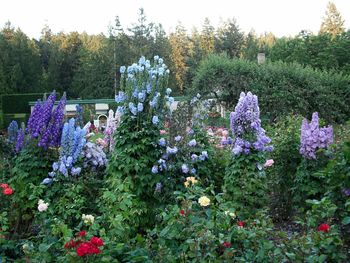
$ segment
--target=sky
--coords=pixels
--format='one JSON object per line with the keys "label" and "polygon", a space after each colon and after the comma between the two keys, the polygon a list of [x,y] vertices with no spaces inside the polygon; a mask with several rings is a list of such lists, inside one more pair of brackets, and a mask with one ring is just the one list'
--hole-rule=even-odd
{"label": "sky", "polygon": [[[137,22],[138,11],[140,7],[144,8],[146,16],[149,22],[161,23],[167,33],[173,32],[179,21],[190,31],[194,26],[200,29],[206,16],[216,28],[222,20],[235,18],[241,30],[247,33],[253,28],[258,35],[267,32],[271,32],[277,36],[294,36],[302,30],[307,30],[317,33],[320,27],[329,0],[29,0],[0,0],[0,25],[1,29],[8,20],[14,27],[18,27],[31,38],[39,38],[43,27],[46,23],[55,34],[61,31],[68,33],[72,31],[85,32],[91,34],[108,33],[108,26],[113,22],[115,17],[119,16],[122,26],[126,28]],[[345,21],[345,27],[350,30],[350,0],[332,0]]]}

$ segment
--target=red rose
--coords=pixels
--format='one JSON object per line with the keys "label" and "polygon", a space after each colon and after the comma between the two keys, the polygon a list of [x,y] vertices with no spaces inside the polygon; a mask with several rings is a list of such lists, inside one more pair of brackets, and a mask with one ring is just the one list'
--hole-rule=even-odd
{"label": "red rose", "polygon": [[90,244],[89,242],[85,242],[83,243],[82,243],[77,247],[76,252],[79,257],[85,256],[90,250]]}
{"label": "red rose", "polygon": [[230,248],[231,247],[231,243],[227,242],[223,242],[223,246],[227,248]]}
{"label": "red rose", "polygon": [[329,232],[330,228],[331,227],[327,224],[321,224],[320,226],[319,224],[318,231],[326,232]]}
{"label": "red rose", "polygon": [[0,183],[0,188],[1,188],[5,189],[9,187],[8,184],[2,183],[1,185]]}
{"label": "red rose", "polygon": [[103,240],[95,236],[93,236],[90,241],[93,245],[98,246],[103,246]]}
{"label": "red rose", "polygon": [[242,221],[238,221],[237,223],[238,227],[239,227],[243,228],[245,224],[246,223]]}
{"label": "red rose", "polygon": [[94,254],[99,254],[101,251],[99,248],[93,245],[91,245],[90,251]]}
{"label": "red rose", "polygon": [[181,216],[185,216],[185,211],[182,209],[181,208],[180,214]]}
{"label": "red rose", "polygon": [[80,231],[78,234],[78,236],[82,237],[86,236],[86,231],[82,230],[84,231]]}
{"label": "red rose", "polygon": [[3,194],[6,195],[12,195],[13,193],[13,189],[11,188],[6,188],[3,190]]}

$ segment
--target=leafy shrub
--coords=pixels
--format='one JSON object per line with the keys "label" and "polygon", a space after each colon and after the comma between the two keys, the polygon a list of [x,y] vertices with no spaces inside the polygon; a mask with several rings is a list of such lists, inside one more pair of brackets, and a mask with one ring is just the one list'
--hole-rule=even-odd
{"label": "leafy shrub", "polygon": [[240,92],[249,90],[258,96],[260,107],[264,109],[264,113],[270,120],[274,120],[277,116],[284,116],[293,113],[309,117],[310,112],[318,112],[328,122],[336,122],[341,123],[347,120],[350,113],[350,108],[346,105],[350,104],[349,90],[350,88],[350,77],[345,75],[314,70],[309,67],[304,67],[296,63],[290,64],[280,62],[266,63],[262,65],[238,59],[232,60],[226,57],[217,55],[211,55],[207,59],[203,60],[194,79],[192,91],[195,95],[199,90],[202,95],[212,94],[225,103],[228,107],[232,107],[234,103],[239,97]]}

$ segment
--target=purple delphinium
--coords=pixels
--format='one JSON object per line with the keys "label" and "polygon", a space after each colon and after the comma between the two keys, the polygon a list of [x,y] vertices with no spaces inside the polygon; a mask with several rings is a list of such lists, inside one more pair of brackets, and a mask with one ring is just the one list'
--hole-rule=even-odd
{"label": "purple delphinium", "polygon": [[267,146],[271,141],[271,139],[265,135],[265,130],[261,127],[260,112],[258,104],[258,98],[250,92],[246,94],[242,92],[239,99],[238,103],[235,108],[235,111],[230,113],[230,124],[232,133],[234,138],[232,151],[234,155],[245,154],[250,154],[252,150],[261,151],[272,151],[272,146]]}
{"label": "purple delphinium", "polygon": [[43,134],[46,130],[46,128],[49,123],[51,119],[52,114],[52,110],[55,102],[56,96],[56,94],[54,90],[49,96],[42,106],[39,113],[40,115],[38,119],[38,121],[35,127],[33,127],[35,136],[37,137]]}
{"label": "purple delphinium", "polygon": [[332,126],[324,127],[319,129],[319,120],[318,113],[314,111],[310,124],[307,119],[303,120],[301,128],[301,139],[300,152],[305,158],[310,159],[316,159],[316,153],[317,149],[326,148],[333,142],[333,130]]}
{"label": "purple delphinium", "polygon": [[39,121],[40,121],[41,110],[42,106],[42,102],[38,100],[33,108],[27,124],[27,132],[32,136],[30,137],[35,138],[39,136],[39,134],[35,131]]}
{"label": "purple delphinium", "polygon": [[15,148],[16,152],[22,151],[20,150],[23,148],[24,144],[25,135],[23,130],[21,129],[19,129],[18,132],[16,144],[16,146]]}
{"label": "purple delphinium", "polygon": [[342,191],[342,192],[346,197],[350,197],[350,188],[344,188]]}

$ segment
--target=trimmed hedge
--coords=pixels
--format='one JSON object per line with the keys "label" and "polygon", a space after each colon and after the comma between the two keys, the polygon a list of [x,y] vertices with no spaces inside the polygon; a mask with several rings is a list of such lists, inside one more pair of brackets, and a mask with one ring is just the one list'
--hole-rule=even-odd
{"label": "trimmed hedge", "polygon": [[312,113],[316,111],[321,115],[319,116],[329,122],[343,123],[350,118],[350,76],[338,73],[315,70],[309,67],[305,67],[295,63],[291,64],[280,62],[272,62],[261,65],[243,60],[237,59],[230,59],[222,55],[212,55],[201,62],[193,82],[191,93],[194,94],[198,92],[203,95],[209,95],[213,94],[221,101],[225,103],[231,111],[238,100],[240,92],[245,92],[250,91],[259,96],[259,104],[263,114],[272,121],[277,117],[296,113],[310,118]]}
{"label": "trimmed hedge", "polygon": [[26,113],[30,113],[30,106],[27,104],[31,101],[35,101],[43,98],[43,93],[30,93],[26,94],[10,94],[2,95],[1,97],[3,114],[7,114]]}

